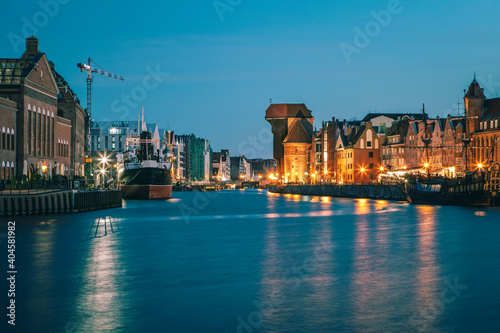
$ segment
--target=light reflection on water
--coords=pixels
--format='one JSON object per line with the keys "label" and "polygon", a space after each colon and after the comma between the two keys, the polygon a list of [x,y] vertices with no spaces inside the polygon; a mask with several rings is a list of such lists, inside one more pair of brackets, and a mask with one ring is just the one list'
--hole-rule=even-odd
{"label": "light reflection on water", "polygon": [[[500,271],[495,263],[500,251],[493,243],[500,231],[500,212],[487,209],[488,220],[472,211],[459,207],[414,206],[382,200],[352,199],[269,194],[264,191],[234,191],[213,195],[208,204],[189,217],[192,223],[186,224],[178,206],[192,204],[195,193],[176,193],[176,200],[153,202],[127,201],[123,209],[53,217],[18,217],[19,260],[24,270],[19,282],[25,289],[19,289],[18,302],[27,306],[19,308],[19,315],[27,319],[18,326],[24,332],[63,332],[66,324],[72,321],[81,332],[237,332],[240,318],[249,325],[249,315],[261,311],[262,321],[250,328],[255,332],[349,332],[416,331],[420,327],[412,325],[410,318],[423,309],[431,309],[442,288],[442,280],[452,274],[471,287],[467,291],[493,308],[500,296],[493,279],[476,283],[468,279],[472,264],[477,276],[499,276]],[[469,295],[463,296],[425,324],[429,331],[474,331],[475,323],[466,316],[470,312]],[[112,215],[117,229],[89,233],[93,219]],[[483,312],[483,322],[488,331],[493,331],[497,322]],[[477,236],[465,243],[472,225]],[[490,249],[486,257],[481,249],[486,246]]]}
{"label": "light reflection on water", "polygon": [[81,309],[86,318],[81,329],[90,331],[96,327],[111,331],[120,325],[121,320],[123,316],[123,308],[127,302],[123,297],[118,278],[119,273],[121,270],[121,263],[116,246],[116,241],[112,235],[93,239],[89,248],[88,258],[83,268],[83,275],[82,288],[80,294],[81,298],[77,302],[77,307]]}

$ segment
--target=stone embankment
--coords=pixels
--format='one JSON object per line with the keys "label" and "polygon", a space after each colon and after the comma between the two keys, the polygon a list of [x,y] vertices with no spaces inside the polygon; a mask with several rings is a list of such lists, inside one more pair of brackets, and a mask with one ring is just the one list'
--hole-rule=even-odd
{"label": "stone embankment", "polygon": [[302,195],[325,196],[339,197],[356,198],[363,198],[380,199],[400,201],[406,201],[406,198],[401,188],[395,185],[288,185],[284,186],[274,185],[269,185],[269,191],[273,193],[294,194]]}
{"label": "stone embankment", "polygon": [[11,215],[40,214],[70,213],[118,207],[122,207],[122,190],[82,191],[65,190],[63,191],[55,191],[32,194],[26,194],[20,193],[16,195],[0,195],[0,216]]}

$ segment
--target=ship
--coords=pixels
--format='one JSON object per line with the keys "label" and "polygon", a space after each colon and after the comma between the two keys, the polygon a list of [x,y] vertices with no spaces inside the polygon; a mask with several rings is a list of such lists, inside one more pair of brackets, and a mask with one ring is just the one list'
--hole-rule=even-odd
{"label": "ship", "polygon": [[442,177],[412,176],[408,177],[405,181],[404,191],[409,202],[413,204],[452,205],[473,206],[471,205],[485,206],[500,206],[500,199],[498,196],[500,188],[500,166],[495,164],[484,170],[480,169],[476,171],[467,173],[463,176],[454,178]]}
{"label": "ship", "polygon": [[143,125],[139,140],[139,148],[134,158],[127,156],[123,164],[123,175],[121,179],[123,195],[124,199],[141,199],[139,200],[170,199],[172,192],[172,175],[171,170],[172,164],[168,160],[168,155],[165,157],[161,157],[159,148],[154,151],[155,146],[152,139],[152,135]]}
{"label": "ship", "polygon": [[[476,205],[481,206],[500,206],[500,200],[498,196],[500,189],[500,163],[493,163],[493,150],[497,141],[496,137],[492,147],[491,147],[488,160],[485,165],[479,163],[476,170],[472,171],[468,171],[468,163],[467,150],[471,142],[471,138],[463,137],[462,141],[465,153],[465,172],[458,176],[453,177],[437,176],[433,176],[429,174],[430,165],[425,163],[427,174],[415,174],[406,176],[402,184],[402,188],[408,201],[413,204],[452,205],[472,206]],[[428,162],[428,149],[431,142],[431,136],[428,131],[427,117],[423,117],[426,127],[425,136],[420,137],[425,146]]]}

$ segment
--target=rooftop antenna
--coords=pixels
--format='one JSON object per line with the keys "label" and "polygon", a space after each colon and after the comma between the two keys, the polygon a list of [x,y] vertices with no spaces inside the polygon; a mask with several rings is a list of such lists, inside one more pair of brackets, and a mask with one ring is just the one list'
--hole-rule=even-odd
{"label": "rooftop antenna", "polygon": [[461,105],[464,104],[459,100],[457,103],[455,110],[457,112],[457,116],[460,116],[461,109]]}

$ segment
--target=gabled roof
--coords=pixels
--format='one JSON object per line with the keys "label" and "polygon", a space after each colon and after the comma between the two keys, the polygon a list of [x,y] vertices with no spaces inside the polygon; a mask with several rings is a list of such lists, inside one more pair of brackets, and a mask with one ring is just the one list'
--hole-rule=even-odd
{"label": "gabled roof", "polygon": [[366,125],[364,125],[360,127],[355,132],[353,131],[347,138],[348,143],[351,145],[355,145],[357,142],[361,137],[367,128]]}
{"label": "gabled roof", "polygon": [[305,104],[271,104],[266,111],[266,118],[285,118],[289,117],[298,118],[313,118],[311,111],[307,108]]}
{"label": "gabled roof", "polygon": [[293,125],[292,128],[283,142],[284,143],[312,143],[312,139],[310,135],[308,134],[301,121],[297,120]]}
{"label": "gabled roof", "polygon": [[454,130],[458,128],[459,127],[463,127],[461,128],[465,129],[465,119],[461,118],[463,119],[457,119],[452,121],[451,123],[453,127],[452,127]]}
{"label": "gabled roof", "polygon": [[343,148],[347,146],[347,141],[346,136],[341,133],[343,132],[339,132],[337,138],[336,145],[335,149]]}

